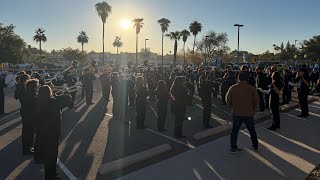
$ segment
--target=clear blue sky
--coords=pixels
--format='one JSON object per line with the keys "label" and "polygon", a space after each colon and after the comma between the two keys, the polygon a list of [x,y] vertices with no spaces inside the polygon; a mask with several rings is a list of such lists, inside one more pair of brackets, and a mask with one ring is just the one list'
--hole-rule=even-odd
{"label": "clear blue sky", "polygon": [[[237,31],[233,24],[240,23],[246,25],[241,29],[240,36],[240,49],[256,53],[260,53],[267,50],[271,50],[274,43],[279,44],[282,42],[307,39],[313,36],[320,34],[320,25],[319,21],[320,13],[320,1],[314,0],[269,0],[265,1],[249,0],[131,0],[108,0],[107,3],[112,6],[112,13],[107,20],[106,27],[106,51],[115,52],[115,48],[111,46],[115,36],[119,35],[123,38],[124,45],[120,51],[124,51],[135,52],[135,32],[131,27],[126,30],[120,26],[121,20],[126,19],[131,20],[143,16],[145,25],[139,36],[139,49],[144,47],[144,39],[149,37],[148,46],[155,52],[161,52],[161,32],[157,20],[163,17],[167,18],[171,20],[169,31],[188,29],[190,22],[196,20],[202,23],[203,29],[199,36],[202,36],[210,30],[214,30],[218,32],[226,32],[229,37],[229,46],[232,50],[237,48]],[[86,50],[102,51],[101,36],[102,38],[102,23],[95,10],[94,5],[101,0],[0,0],[0,22],[7,25],[13,23],[16,27],[16,32],[29,44],[36,47],[39,47],[32,39],[36,28],[41,27],[45,29],[48,41],[42,47],[47,50],[64,48],[69,46],[73,48],[81,48],[80,44],[76,42],[76,37],[81,30],[86,31],[89,37],[89,43],[84,46]],[[169,39],[165,39],[165,54],[173,49],[173,43]],[[188,39],[187,46],[191,47],[192,37]],[[182,48],[182,41],[178,48]]]}

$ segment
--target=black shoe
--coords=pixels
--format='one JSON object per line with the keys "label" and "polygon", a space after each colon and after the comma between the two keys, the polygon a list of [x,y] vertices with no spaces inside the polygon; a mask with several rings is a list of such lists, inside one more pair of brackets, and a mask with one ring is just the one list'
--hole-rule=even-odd
{"label": "black shoe", "polygon": [[232,155],[233,154],[237,153],[242,152],[242,149],[238,148],[232,148],[231,151]]}
{"label": "black shoe", "polygon": [[89,105],[89,106],[95,104],[92,102],[86,104]]}
{"label": "black shoe", "polygon": [[180,136],[175,136],[175,138],[186,138],[186,136],[178,135]]}
{"label": "black shoe", "polygon": [[202,128],[207,129],[213,128],[211,125],[207,125]]}
{"label": "black shoe", "polygon": [[276,129],[276,127],[272,126],[266,129],[269,129],[267,130],[275,131]]}
{"label": "black shoe", "polygon": [[252,149],[253,151],[258,152],[258,147],[254,147],[253,145]]}
{"label": "black shoe", "polygon": [[307,117],[309,115],[301,114],[296,117]]}
{"label": "black shoe", "polygon": [[157,129],[162,132],[167,132],[169,130],[165,129]]}

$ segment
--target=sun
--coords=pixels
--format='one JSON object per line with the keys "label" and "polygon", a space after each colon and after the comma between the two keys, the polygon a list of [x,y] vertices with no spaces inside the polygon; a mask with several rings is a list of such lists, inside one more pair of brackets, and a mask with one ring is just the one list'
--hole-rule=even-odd
{"label": "sun", "polygon": [[130,21],[128,19],[125,19],[121,20],[120,24],[123,29],[128,29],[130,25]]}

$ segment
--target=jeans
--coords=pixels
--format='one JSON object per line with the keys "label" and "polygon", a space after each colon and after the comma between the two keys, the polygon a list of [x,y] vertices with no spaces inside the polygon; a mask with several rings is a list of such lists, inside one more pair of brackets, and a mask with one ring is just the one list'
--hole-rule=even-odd
{"label": "jeans", "polygon": [[237,148],[237,141],[238,133],[243,122],[246,126],[250,134],[251,140],[254,148],[258,148],[258,141],[257,136],[254,125],[254,119],[253,117],[249,117],[233,116],[233,128],[231,134],[231,148],[233,149]]}

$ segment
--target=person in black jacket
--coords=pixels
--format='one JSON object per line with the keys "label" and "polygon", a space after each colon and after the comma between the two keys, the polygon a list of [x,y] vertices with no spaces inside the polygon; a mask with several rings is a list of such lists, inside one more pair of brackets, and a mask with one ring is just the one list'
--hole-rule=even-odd
{"label": "person in black jacket", "polygon": [[310,82],[309,73],[308,75],[307,69],[303,68],[301,68],[298,73],[296,78],[299,82],[300,86],[298,88],[298,97],[301,108],[301,114],[297,117],[305,117],[309,115],[308,106],[308,98]]}
{"label": "person in black jacket", "polygon": [[134,106],[135,104],[135,92],[134,88],[135,84],[135,76],[131,76],[128,81],[128,90],[129,104],[130,106]]}
{"label": "person in black jacket", "polygon": [[208,81],[208,76],[206,75],[202,75],[201,77],[200,75],[199,91],[199,95],[201,98],[203,106],[203,128],[212,128],[209,123],[211,118],[211,111],[212,95],[214,91],[213,88],[213,83]]}
{"label": "person in black jacket", "polygon": [[[72,71],[67,71],[66,73],[65,71],[64,78],[65,82],[68,86],[69,87],[76,85],[77,81],[77,78],[70,72]],[[75,99],[77,92],[78,91],[74,91],[69,94],[72,96],[72,102],[69,107],[69,109],[73,109],[75,107],[74,105]]]}
{"label": "person in black jacket", "polygon": [[120,82],[119,80],[120,100],[120,105],[119,103],[120,109],[120,118],[121,120],[125,120],[127,111],[128,103],[128,81],[125,75],[126,74],[121,74],[119,78]]}
{"label": "person in black jacket", "polygon": [[4,88],[6,87],[5,80],[5,76],[2,74],[0,74],[0,115],[3,115],[4,113],[4,97],[5,99],[4,92]]}
{"label": "person in black jacket", "polygon": [[39,145],[36,151],[40,152],[39,153],[39,158],[43,161],[45,168],[45,179],[48,180],[56,179],[57,173],[56,169],[56,165],[58,153],[58,148],[61,136],[61,127],[62,113],[62,109],[66,107],[72,103],[72,97],[69,95],[65,95],[54,97],[52,94],[52,89],[46,85],[39,88],[38,96],[38,100],[36,108],[37,120],[37,127],[36,125],[37,133],[37,137]]}
{"label": "person in black jacket", "polygon": [[103,99],[105,104],[104,105],[105,109],[107,109],[108,104],[110,100],[109,97],[110,96],[111,84],[110,76],[111,72],[111,68],[107,68],[103,70],[103,72],[100,77],[102,93]]}
{"label": "person in black jacket", "polygon": [[143,77],[139,76],[140,77],[137,77],[135,89],[136,93],[136,104],[137,122],[137,129],[143,129],[145,128],[144,124],[146,111],[146,104],[147,106],[146,98],[147,98],[149,94],[149,90],[148,89],[145,85]]}
{"label": "person in black jacket", "polygon": [[175,116],[175,121],[174,136],[177,138],[184,138],[186,137],[182,135],[182,128],[183,122],[185,119],[187,103],[187,101],[189,94],[188,90],[185,85],[186,78],[183,76],[177,76],[174,81],[174,82],[171,87],[170,92],[171,96],[173,100],[173,104],[174,108],[173,108]]}
{"label": "person in black jacket", "polygon": [[[257,75],[256,80],[256,84],[257,88],[261,88],[263,90],[267,90],[268,88],[266,80],[266,76],[263,72],[263,69],[261,67],[257,67],[256,70]],[[266,95],[260,91],[258,91],[258,93],[260,101],[259,100],[260,104],[260,112],[264,112],[265,106],[265,100],[264,96]]]}
{"label": "person in black jacket", "polygon": [[35,79],[32,79],[27,81],[26,86],[25,97],[24,95],[21,108],[22,126],[23,124],[22,131],[22,151],[23,155],[28,155],[33,153],[34,151],[34,147],[33,149],[34,143],[35,130],[36,118],[36,111],[35,107],[36,107],[37,96],[37,92],[39,85],[39,81]]}
{"label": "person in black jacket", "polygon": [[95,80],[95,76],[92,71],[91,73],[89,69],[85,69],[85,71],[83,77],[83,83],[84,81],[83,87],[85,90],[86,99],[86,103],[87,105],[91,105],[95,103],[92,102],[93,96],[93,80]]}
{"label": "person in black jacket", "polygon": [[112,109],[113,117],[115,118],[119,118],[120,112],[120,85],[119,74],[117,72],[113,72],[111,75],[111,84],[112,88],[111,92],[113,99],[113,105]]}
{"label": "person in black jacket", "polygon": [[167,108],[169,97],[170,97],[164,81],[163,80],[159,80],[161,81],[158,81],[157,86],[155,92],[157,99],[158,99],[157,103],[157,107],[158,125],[158,130],[161,131],[168,131],[164,128],[165,126],[166,119],[167,113]]}
{"label": "person in black jacket", "polygon": [[[269,102],[271,113],[272,111],[273,120],[272,125],[267,129],[274,131],[279,128],[280,128],[280,117],[279,108],[280,104],[279,101],[283,85],[280,74],[279,72],[273,72],[272,77],[272,83],[270,87],[269,92],[266,93],[270,95],[269,98]],[[261,88],[258,90],[263,91]]]}

